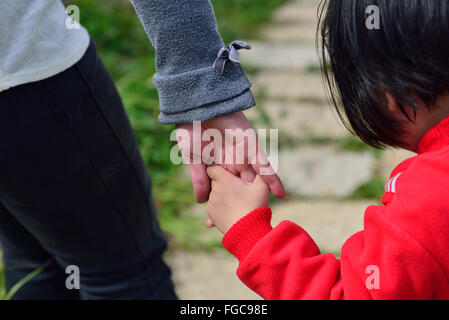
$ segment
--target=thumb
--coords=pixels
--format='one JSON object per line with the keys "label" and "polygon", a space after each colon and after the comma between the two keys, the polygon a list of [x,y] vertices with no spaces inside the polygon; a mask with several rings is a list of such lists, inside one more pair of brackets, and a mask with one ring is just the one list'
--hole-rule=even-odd
{"label": "thumb", "polygon": [[215,181],[223,180],[227,175],[232,175],[228,172],[222,167],[218,165],[212,165],[207,168],[207,173],[210,179],[214,180]]}
{"label": "thumb", "polygon": [[255,180],[254,178],[253,184],[258,185],[266,186],[268,189],[268,185],[267,184],[260,175],[256,175]]}

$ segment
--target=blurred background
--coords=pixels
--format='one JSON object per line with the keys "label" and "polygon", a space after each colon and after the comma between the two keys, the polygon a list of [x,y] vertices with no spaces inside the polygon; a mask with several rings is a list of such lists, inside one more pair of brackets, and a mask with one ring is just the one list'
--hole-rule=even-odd
{"label": "blurred background", "polygon": [[[237,39],[249,42],[254,49],[242,53],[243,66],[252,84],[258,105],[246,112],[256,128],[279,129],[279,172],[289,195],[283,200],[272,199],[274,215],[273,225],[284,219],[292,220],[305,228],[323,251],[339,255],[340,246],[352,234],[362,229],[364,209],[371,204],[379,204],[390,172],[398,162],[412,155],[407,152],[390,150],[381,152],[369,147],[347,132],[328,103],[320,73],[315,46],[318,0],[212,0],[220,32],[226,44]],[[163,126],[157,123],[158,95],[151,78],[155,72],[154,52],[141,24],[128,0],[66,0],[65,5],[77,5],[80,9],[80,21],[95,39],[98,51],[115,80],[137,136],[141,152],[152,177],[154,197],[157,203],[161,225],[168,237],[170,246],[165,259],[172,268],[178,295],[183,299],[258,299],[259,297],[243,285],[236,276],[237,261],[221,247],[221,236],[217,230],[205,228],[205,205],[195,205],[189,176],[185,167],[172,165],[168,156],[173,145],[169,138],[174,126]],[[0,298],[5,295],[1,265],[0,267]]]}

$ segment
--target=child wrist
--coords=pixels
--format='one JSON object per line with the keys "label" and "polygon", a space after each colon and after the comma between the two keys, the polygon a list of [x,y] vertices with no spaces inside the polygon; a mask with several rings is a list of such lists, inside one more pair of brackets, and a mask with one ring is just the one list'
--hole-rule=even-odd
{"label": "child wrist", "polygon": [[271,222],[272,210],[268,207],[264,206],[254,210],[249,213],[236,222],[225,234],[222,241],[223,246],[238,259],[241,260],[246,257],[246,256],[256,243],[272,230]]}

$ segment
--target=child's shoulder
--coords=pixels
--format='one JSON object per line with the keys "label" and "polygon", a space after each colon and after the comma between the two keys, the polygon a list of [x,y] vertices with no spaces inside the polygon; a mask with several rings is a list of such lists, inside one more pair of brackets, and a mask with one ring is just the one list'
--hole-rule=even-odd
{"label": "child's shoulder", "polygon": [[409,158],[403,161],[397,165],[390,175],[390,180],[399,174],[416,175],[423,176],[423,169],[429,174],[437,173],[443,175],[449,175],[449,145],[436,151],[419,154]]}
{"label": "child's shoulder", "polygon": [[[409,161],[403,165],[404,167],[403,171],[408,174],[414,176],[419,176],[424,180],[433,179],[439,177],[441,178],[449,175],[449,145],[443,148],[442,148],[435,151],[423,153],[411,158],[405,161]],[[449,180],[446,179],[448,183],[449,183]],[[402,165],[401,163],[398,167]]]}
{"label": "child's shoulder", "polygon": [[391,174],[385,186],[385,193],[382,199],[382,204],[387,204],[399,196],[402,198],[410,199],[411,202],[417,201],[425,195],[429,196],[433,198],[438,198],[444,195],[449,199],[447,195],[449,188],[449,147],[433,152],[429,152],[412,157],[398,164]]}

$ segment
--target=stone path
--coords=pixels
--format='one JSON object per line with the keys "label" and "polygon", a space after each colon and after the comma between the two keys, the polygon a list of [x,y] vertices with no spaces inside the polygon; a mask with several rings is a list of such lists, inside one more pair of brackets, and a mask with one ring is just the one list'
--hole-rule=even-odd
{"label": "stone path", "polygon": [[[327,103],[324,86],[318,71],[318,61],[314,43],[317,20],[316,15],[318,0],[293,0],[275,12],[271,23],[261,29],[259,41],[246,40],[253,45],[253,50],[242,52],[242,61],[257,72],[250,76],[259,105],[245,113],[260,128],[279,128],[280,145],[279,160],[279,173],[287,189],[288,198],[273,205],[273,226],[283,220],[290,220],[300,225],[311,235],[323,252],[339,253],[341,246],[349,236],[362,229],[364,209],[371,204],[376,204],[376,200],[347,200],[356,188],[377,176],[385,180],[396,164],[412,155],[408,152],[388,151],[376,155],[371,149],[365,148],[358,152],[350,151],[342,147],[342,141],[355,141],[337,120],[336,114]],[[256,299],[259,298],[237,279],[235,273],[238,263],[229,253],[219,250],[211,253],[191,252],[172,250],[167,254],[167,261],[172,267],[179,297],[183,299]],[[219,240],[218,230],[205,230],[208,236]],[[204,206],[194,212],[205,215]]]}

